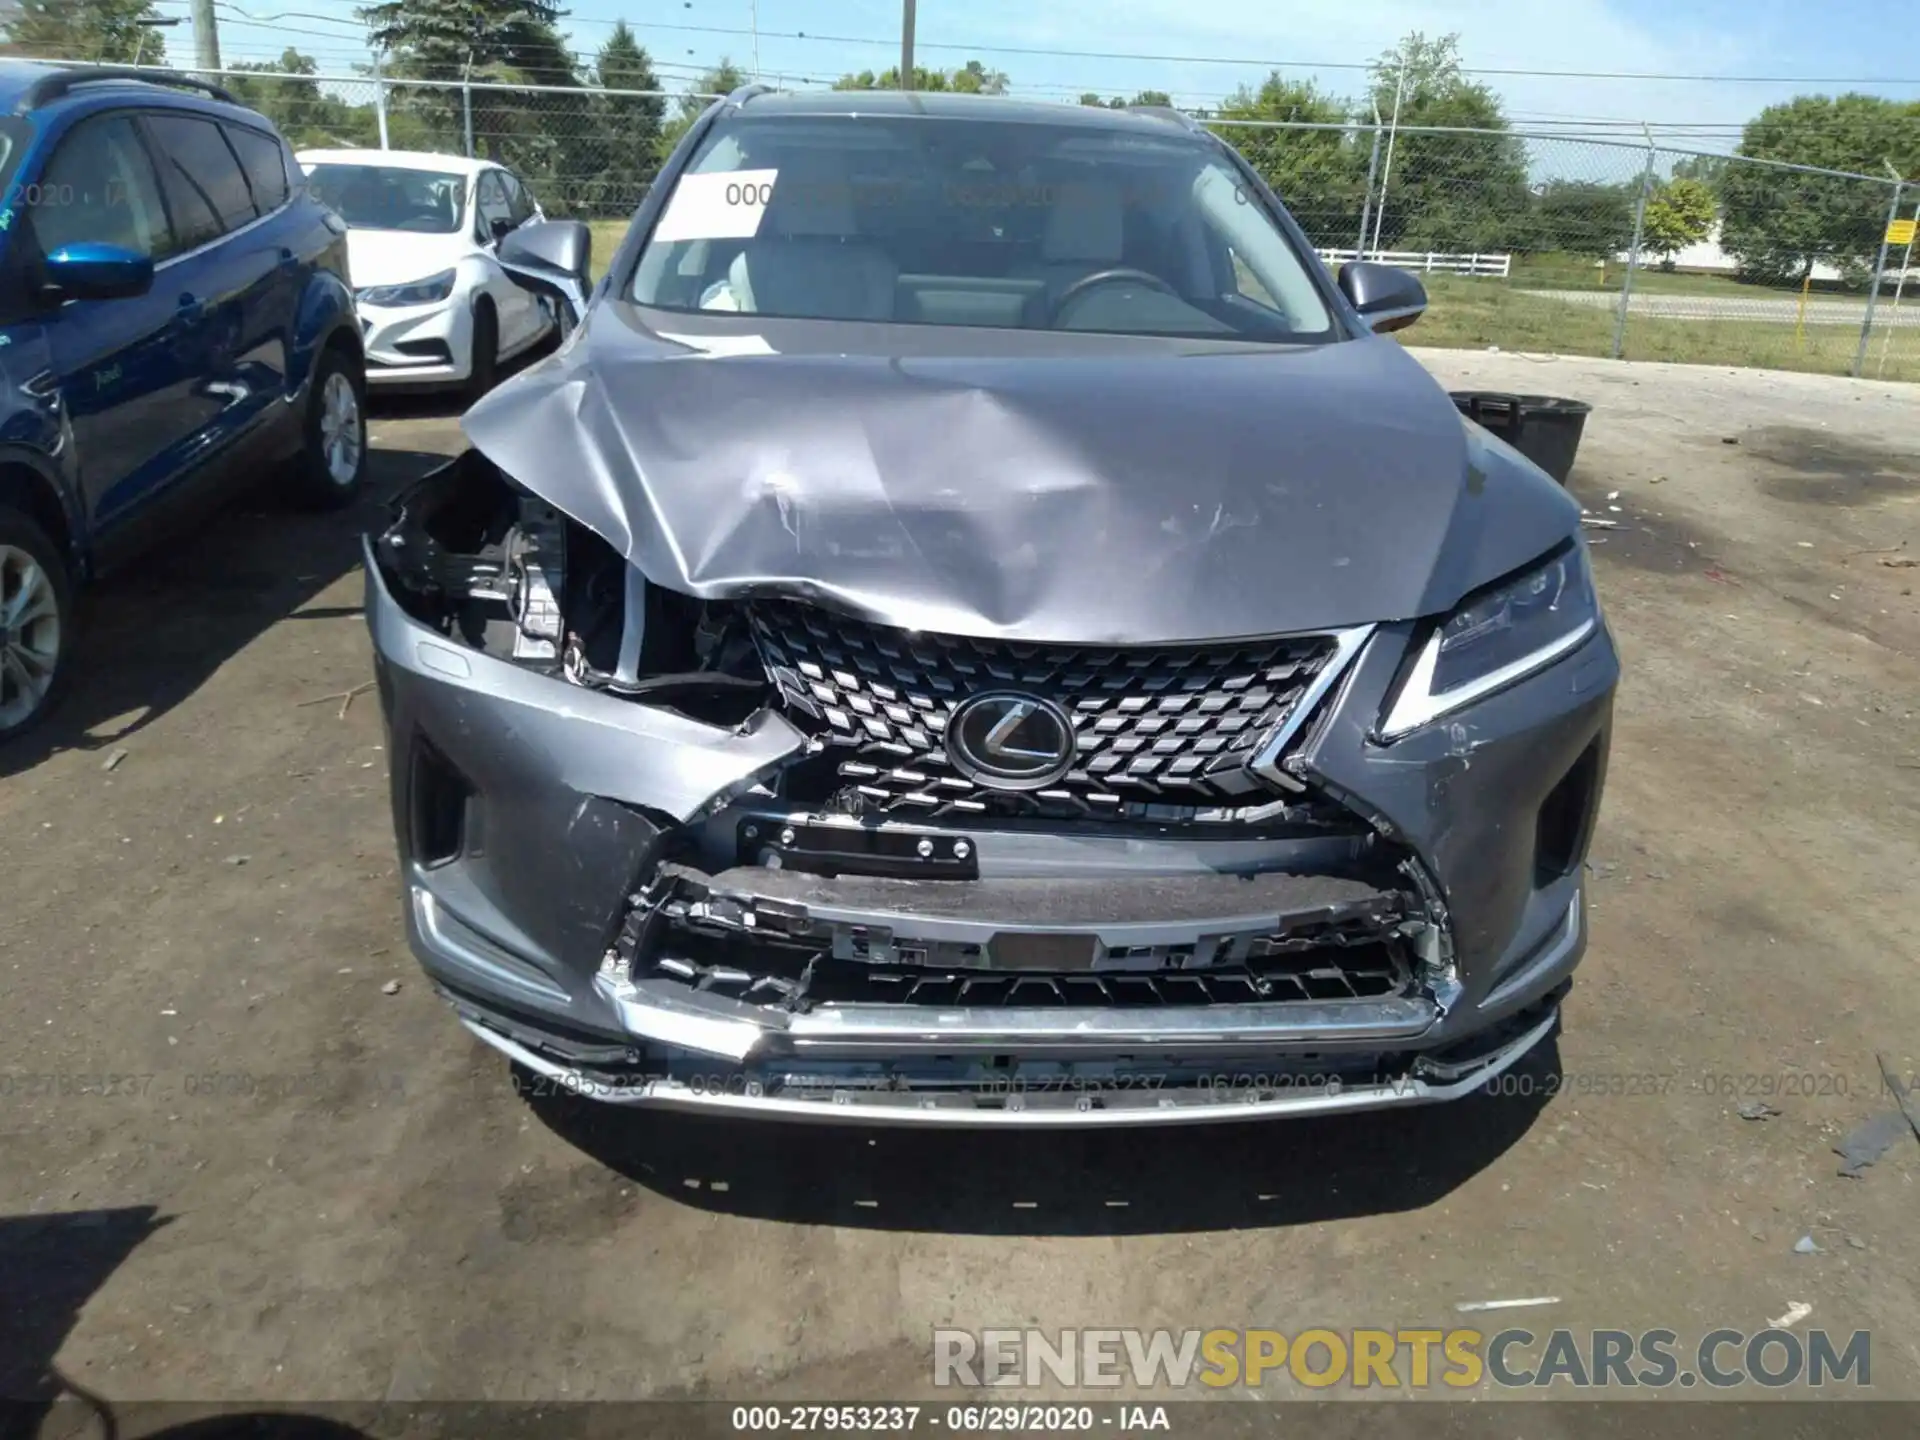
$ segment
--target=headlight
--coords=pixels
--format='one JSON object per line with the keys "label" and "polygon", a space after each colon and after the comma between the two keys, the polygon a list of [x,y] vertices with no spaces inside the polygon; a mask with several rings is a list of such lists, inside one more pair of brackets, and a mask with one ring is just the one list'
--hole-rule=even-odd
{"label": "headlight", "polygon": [[1577,543],[1537,568],[1469,599],[1433,633],[1419,653],[1382,728],[1382,739],[1395,739],[1549,665],[1583,641],[1600,623],[1585,547]]}
{"label": "headlight", "polygon": [[444,301],[451,295],[456,276],[452,268],[428,278],[404,284],[372,287],[358,291],[356,298],[358,303],[379,306],[407,306]]}

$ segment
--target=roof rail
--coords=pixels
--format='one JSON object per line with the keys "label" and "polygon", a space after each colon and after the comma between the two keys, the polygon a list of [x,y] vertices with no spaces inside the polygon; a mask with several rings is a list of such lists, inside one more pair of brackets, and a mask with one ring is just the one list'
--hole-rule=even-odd
{"label": "roof rail", "polygon": [[1127,113],[1138,114],[1171,121],[1191,132],[1206,133],[1205,128],[1189,114],[1169,106],[1130,105],[1125,107]]}
{"label": "roof rail", "polygon": [[730,106],[743,106],[750,100],[762,94],[775,93],[775,87],[758,81],[740,85],[726,97],[726,103]]}
{"label": "roof rail", "polygon": [[199,91],[225,103],[238,103],[230,92],[210,82],[169,71],[117,66],[86,66],[66,68],[41,76],[26,88],[16,106],[16,112],[24,113],[57,99],[84,85],[105,82],[134,82]]}

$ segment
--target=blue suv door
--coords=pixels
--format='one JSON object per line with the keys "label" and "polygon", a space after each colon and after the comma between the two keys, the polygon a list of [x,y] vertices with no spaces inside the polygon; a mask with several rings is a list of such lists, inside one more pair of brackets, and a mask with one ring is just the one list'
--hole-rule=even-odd
{"label": "blue suv door", "polygon": [[150,111],[144,115],[169,208],[177,226],[188,215],[196,236],[206,234],[205,249],[192,248],[161,270],[202,306],[209,329],[209,370],[195,393],[203,427],[198,446],[209,457],[231,445],[263,419],[284,389],[286,361],[276,333],[284,330],[293,301],[291,292],[292,252],[281,244],[276,225],[259,219],[274,207],[255,203],[250,183],[223,125],[211,117],[182,110]]}
{"label": "blue suv door", "polygon": [[271,395],[291,396],[296,388],[292,378],[295,323],[309,262],[301,253],[303,224],[289,209],[292,193],[288,154],[278,136],[235,122],[223,121],[221,128],[242,166],[257,210],[264,219],[257,236],[249,243],[267,280],[252,286],[246,299],[239,362],[240,373],[265,407]]}
{"label": "blue suv door", "polygon": [[[42,320],[47,351],[69,424],[83,504],[91,515],[96,548],[108,555],[131,538],[122,533],[143,497],[163,487],[186,467],[202,419],[193,390],[209,358],[204,313],[189,304],[178,287],[158,277],[147,295],[122,299],[69,301]],[[43,253],[87,241],[119,244],[162,262],[179,248],[153,168],[131,112],[111,112],[82,119],[61,140],[38,179],[39,203],[32,208],[31,239]]]}

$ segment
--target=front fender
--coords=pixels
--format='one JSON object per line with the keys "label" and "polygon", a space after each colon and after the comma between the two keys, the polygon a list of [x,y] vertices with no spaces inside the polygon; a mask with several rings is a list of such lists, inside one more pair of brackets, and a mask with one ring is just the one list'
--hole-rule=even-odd
{"label": "front fender", "polygon": [[[0,328],[0,498],[10,498],[30,509],[43,504],[59,513],[69,541],[69,557],[78,573],[85,573],[91,561],[91,548],[78,475],[76,449],[58,386],[54,381],[50,349],[44,327],[35,321]],[[7,497],[8,488],[23,487],[22,493]]]}
{"label": "front fender", "polygon": [[321,269],[312,273],[301,296],[296,315],[288,373],[289,401],[295,400],[304,394],[312,375],[316,359],[323,348],[337,336],[344,335],[351,343],[356,355],[362,353],[361,332],[351,293],[339,275]]}
{"label": "front fender", "polygon": [[465,297],[465,310],[470,314],[477,301],[484,296],[492,302],[497,316],[511,302],[515,288],[513,282],[496,257],[482,252],[463,257],[459,264],[459,281],[456,286],[456,297]]}

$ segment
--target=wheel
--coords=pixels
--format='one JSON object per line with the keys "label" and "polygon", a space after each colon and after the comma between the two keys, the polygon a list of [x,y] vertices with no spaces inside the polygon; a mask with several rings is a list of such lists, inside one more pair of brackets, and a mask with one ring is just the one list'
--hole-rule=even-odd
{"label": "wheel", "polygon": [[467,390],[470,399],[478,399],[494,388],[497,380],[499,343],[497,316],[492,305],[484,300],[476,305],[473,317],[471,363]]}
{"label": "wheel", "polygon": [[352,503],[363,487],[368,452],[364,375],[357,363],[340,349],[329,349],[320,356],[313,379],[300,462],[299,497],[314,508],[333,509]]}
{"label": "wheel", "polygon": [[71,590],[65,559],[58,547],[30,517],[0,506],[0,742],[19,735],[41,720],[56,703],[72,670],[67,658],[73,639]]}

